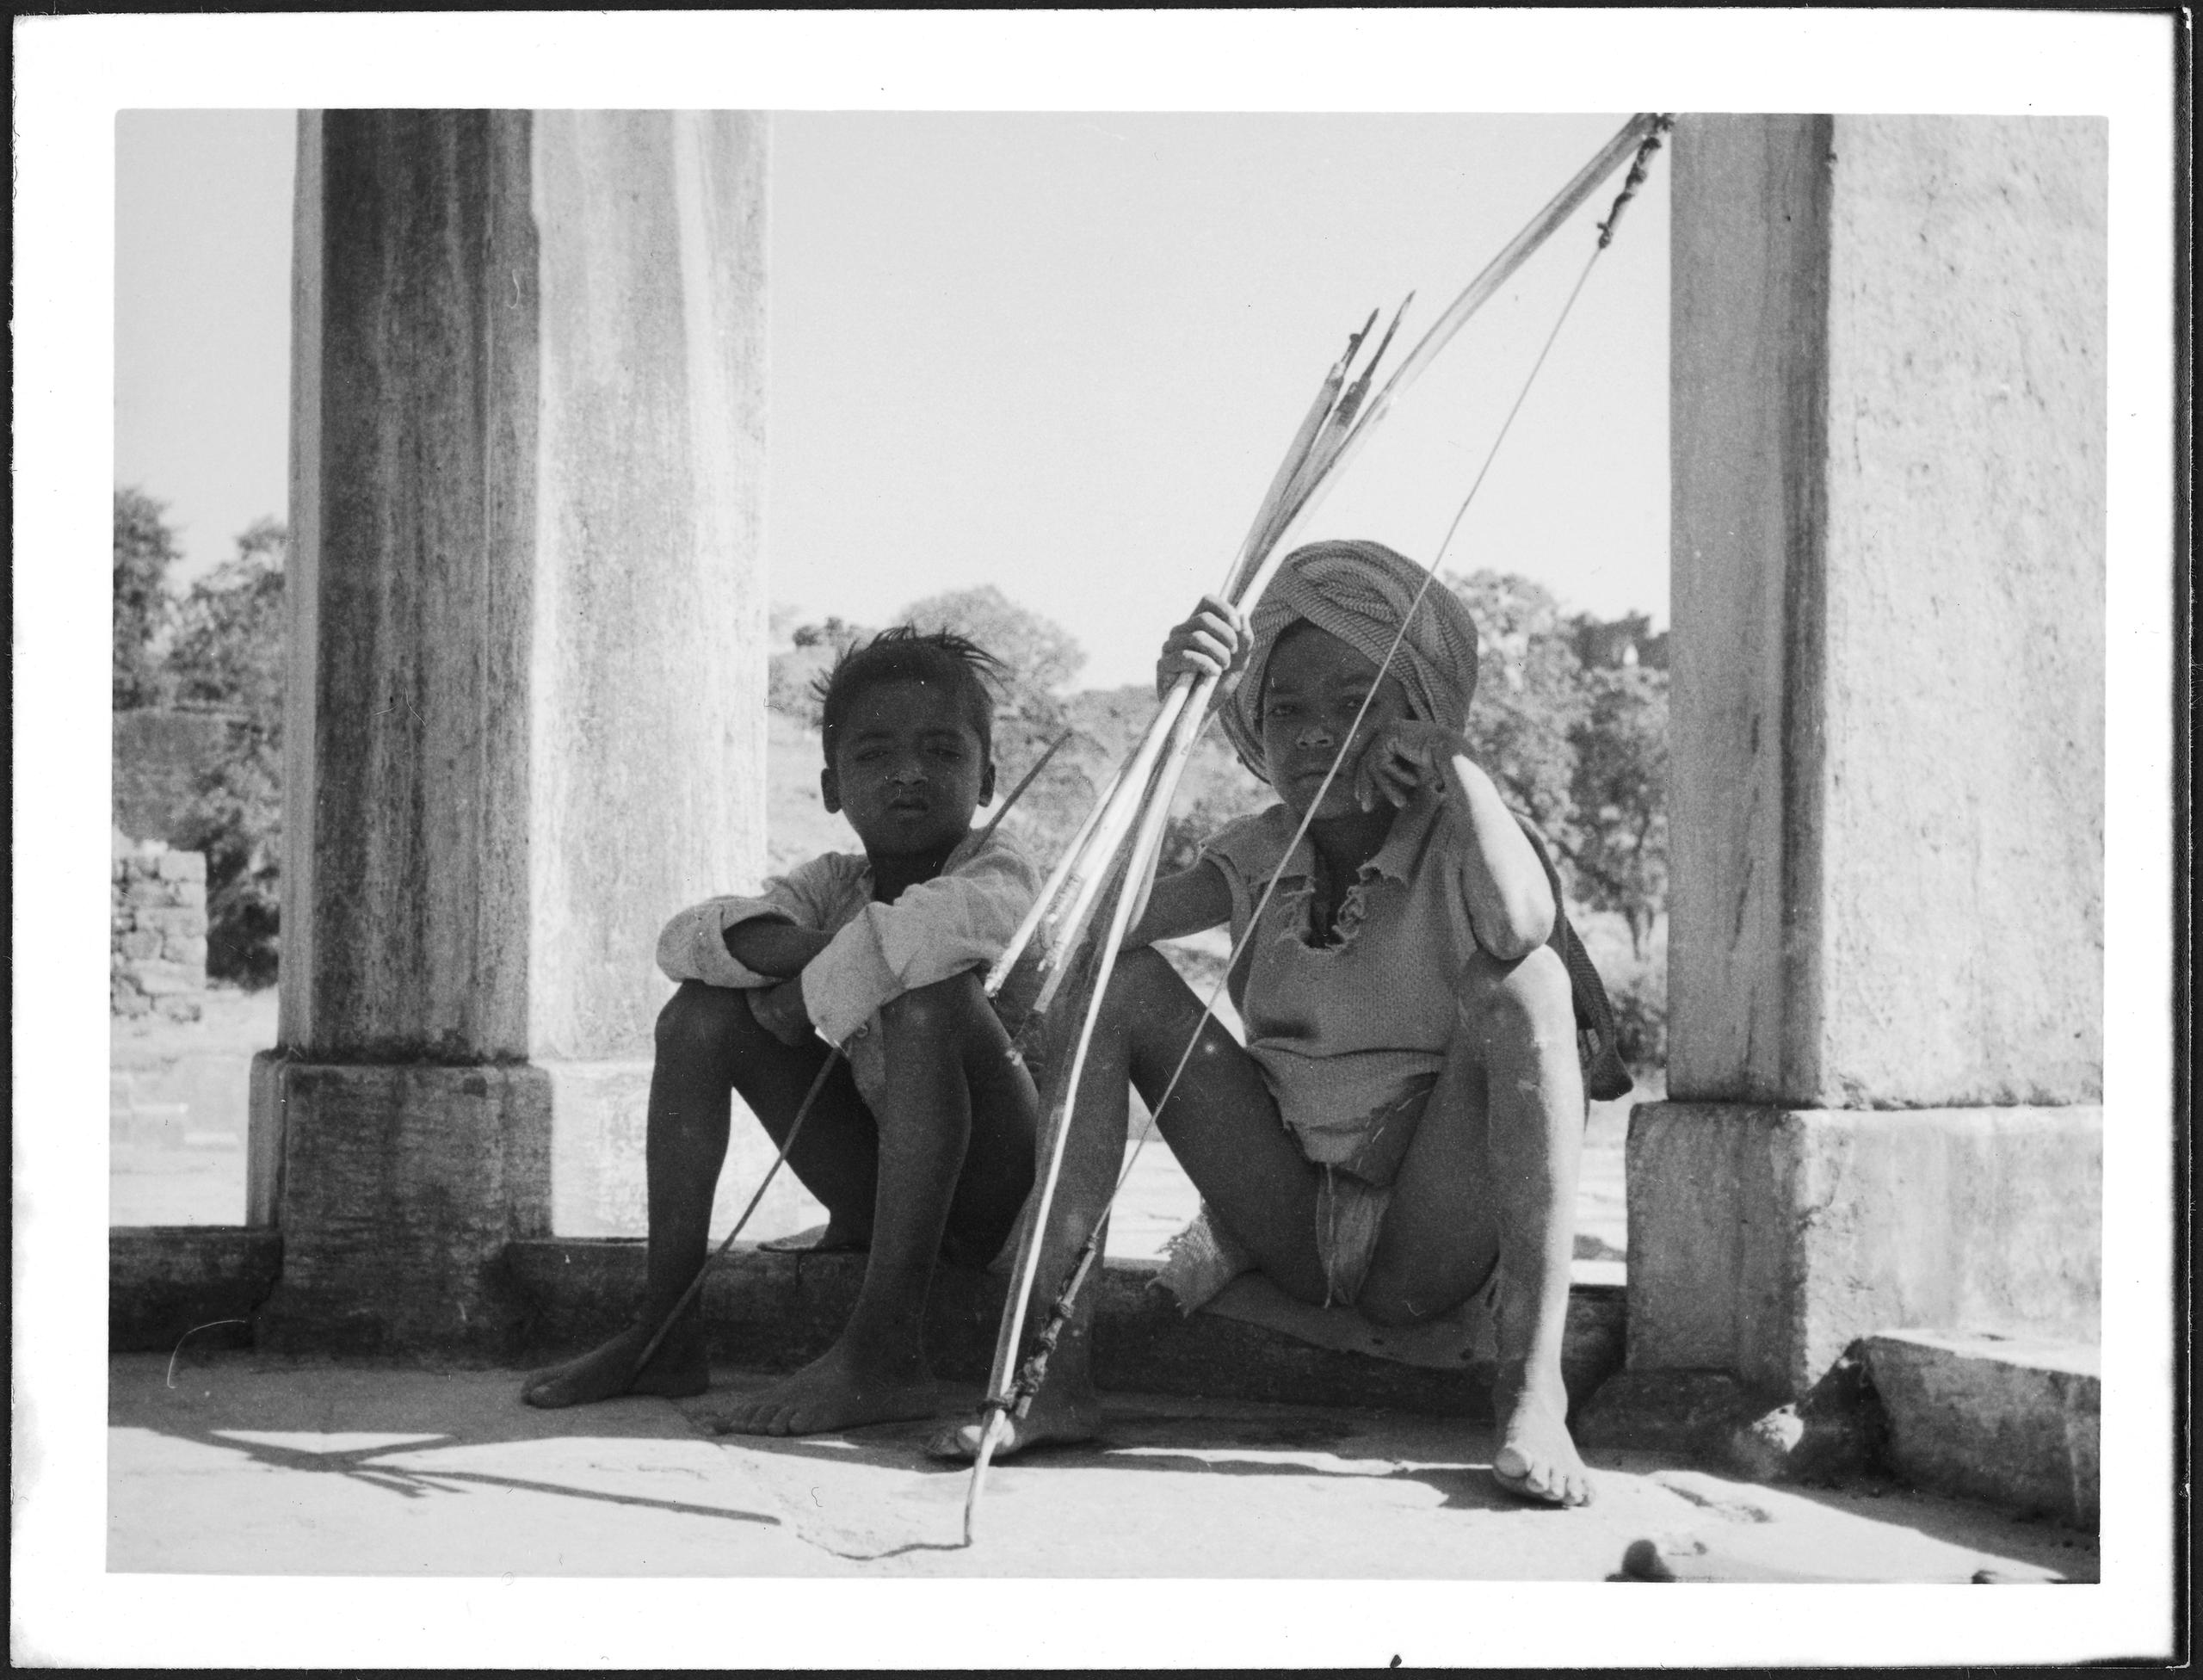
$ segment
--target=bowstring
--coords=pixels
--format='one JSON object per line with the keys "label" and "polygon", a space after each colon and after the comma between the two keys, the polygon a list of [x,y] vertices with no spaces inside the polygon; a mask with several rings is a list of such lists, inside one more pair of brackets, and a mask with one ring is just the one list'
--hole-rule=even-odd
{"label": "bowstring", "polygon": [[[1609,241],[1603,238],[1587,259],[1490,446],[1469,490],[1448,526],[1347,733],[1339,752],[1305,812],[1206,1000],[1201,1015],[1159,1099],[1151,1106],[1117,1183],[1080,1252],[1092,1247],[1131,1177],[1139,1157],[1214,1015],[1216,1004],[1323,801],[1354,747],[1355,738],[1418,609],[1436,578],[1444,558],[1599,258]],[[1075,1263],[1069,1277],[1081,1276],[1081,1268]]]}

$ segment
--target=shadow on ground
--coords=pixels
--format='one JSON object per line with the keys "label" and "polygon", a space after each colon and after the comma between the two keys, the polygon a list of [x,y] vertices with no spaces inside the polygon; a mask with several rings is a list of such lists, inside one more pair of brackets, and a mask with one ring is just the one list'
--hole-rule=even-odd
{"label": "shadow on ground", "polygon": [[[1479,1425],[1398,1414],[1145,1397],[1113,1397],[1099,1442],[1040,1450],[1000,1466],[990,1478],[977,1546],[959,1544],[967,1471],[924,1454],[941,1422],[888,1424],[799,1439],[712,1435],[707,1419],[728,1395],[768,1385],[769,1375],[719,1372],[713,1393],[680,1405],[639,1398],[557,1412],[520,1403],[521,1374],[193,1351],[119,1357],[109,1362],[109,1568],[131,1572],[262,1574],[750,1576],[941,1574],[1603,1580],[1633,1540],[1663,1535],[1699,1555],[1806,1579],[1964,1581],[1984,1566],[2024,1579],[2092,1575],[2094,1547],[2050,1529],[1917,1494],[1756,1488],[1637,1455],[1595,1454],[1602,1493],[1590,1511],[1557,1512],[1509,1500],[1488,1479],[1490,1432]],[[951,1416],[976,1416],[978,1388],[950,1389]]]}

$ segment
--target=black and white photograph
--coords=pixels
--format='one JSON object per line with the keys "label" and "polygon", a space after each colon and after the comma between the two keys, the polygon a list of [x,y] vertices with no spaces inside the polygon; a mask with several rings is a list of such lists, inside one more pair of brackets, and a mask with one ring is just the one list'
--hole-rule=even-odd
{"label": "black and white photograph", "polygon": [[2187,593],[2169,14],[1570,12],[417,15],[17,19],[13,1660],[24,1666],[1530,1666],[2169,1660],[2185,1529],[2185,914],[2174,772]]}

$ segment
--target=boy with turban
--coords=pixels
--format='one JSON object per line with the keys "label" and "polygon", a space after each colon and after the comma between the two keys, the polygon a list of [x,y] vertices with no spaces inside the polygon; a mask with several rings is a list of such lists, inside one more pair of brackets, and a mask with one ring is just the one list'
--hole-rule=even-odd
{"label": "boy with turban", "polygon": [[[1212,837],[1193,869],[1154,881],[1114,973],[1083,1078],[1036,1298],[1046,1301],[1108,1195],[1120,1155],[1129,1085],[1138,1087],[1203,1200],[1202,1218],[1177,1245],[1163,1279],[1189,1312],[1250,1267],[1309,1303],[1349,1306],[1380,1325],[1423,1322],[1483,1295],[1496,1324],[1498,1448],[1492,1473],[1511,1494],[1560,1505],[1586,1503],[1591,1484],[1566,1429],[1560,1360],[1572,1254],[1572,1212],[1587,1095],[1626,1091],[1602,990],[1560,912],[1558,882],[1535,837],[1507,807],[1462,736],[1477,676],[1477,629],[1462,603],[1404,558],[1373,541],[1316,543],[1291,554],[1247,622],[1213,597],[1169,635],[1157,668],[1159,689],[1187,672],[1237,674],[1219,720],[1241,757],[1281,802]],[[1045,1387],[1003,1449],[1092,1436],[1098,1423],[1082,1314],[1058,1345]],[[1247,1031],[1240,1047],[1151,944],[1228,922],[1240,954],[1227,982]],[[935,1443],[943,1453],[977,1450],[969,1427]],[[1167,1103],[1163,1093],[1196,1029],[1198,1044]]]}

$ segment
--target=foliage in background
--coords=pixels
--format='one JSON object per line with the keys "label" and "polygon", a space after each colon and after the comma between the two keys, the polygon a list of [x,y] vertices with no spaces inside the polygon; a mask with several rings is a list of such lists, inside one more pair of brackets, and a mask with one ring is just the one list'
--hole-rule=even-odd
{"label": "foliage in background", "polygon": [[1607,987],[1615,1023],[1617,1052],[1629,1066],[1638,1071],[1665,1067],[1667,1058],[1667,993],[1664,960],[1638,960],[1627,966],[1603,965],[1601,976]]}
{"label": "foliage in background", "polygon": [[167,663],[169,682],[179,704],[223,713],[229,720],[230,751],[199,786],[181,820],[176,843],[207,855],[208,975],[256,988],[275,984],[280,947],[280,886],[287,534],[282,525],[264,519],[238,538],[238,553],[194,584],[179,608]]}
{"label": "foliage in background", "polygon": [[1570,734],[1584,712],[1581,664],[1563,630],[1559,608],[1548,590],[1527,578],[1487,571],[1443,579],[1470,611],[1479,630],[1479,680],[1466,730],[1476,762],[1491,776],[1508,801],[1532,820],[1564,859],[1571,855],[1575,754]]}
{"label": "foliage in background", "polygon": [[[843,652],[873,633],[831,615],[820,623],[797,623],[784,627],[791,643],[788,648],[774,652],[768,658],[768,706],[812,728],[819,727],[822,719],[816,682]],[[776,634],[783,629],[781,620],[787,615],[784,608],[774,612]]]}
{"label": "foliage in background", "polygon": [[1639,959],[1667,900],[1667,675],[1665,633],[1653,637],[1645,614],[1604,621],[1583,614],[1564,619],[1549,591],[1527,578],[1486,571],[1447,580],[1478,623],[1481,651],[1479,683],[1466,732],[1477,757],[1512,805],[1533,818],[1553,847],[1571,897],[1591,908],[1622,916]]}
{"label": "foliage in background", "polygon": [[[1474,753],[1510,804],[1533,820],[1552,846],[1571,899],[1586,910],[1616,913],[1628,931],[1634,976],[1666,903],[1666,635],[1651,635],[1647,615],[1567,617],[1543,584],[1491,570],[1444,579],[1469,608],[1479,627],[1481,678],[1466,731]],[[1007,794],[1050,741],[1068,732],[1070,740],[1007,822],[1040,860],[1052,860],[1098,797],[1105,779],[1134,746],[1156,704],[1145,685],[1064,694],[1083,658],[1070,633],[989,586],[929,597],[908,606],[900,618],[923,627],[955,628],[998,656],[1011,668],[998,701],[996,744],[999,786]],[[1209,731],[1191,758],[1165,834],[1161,868],[1169,872],[1192,866],[1206,836],[1273,801],[1269,790],[1241,766],[1218,732]],[[818,710],[809,684],[842,649],[870,633],[831,618],[789,630],[790,647],[773,656],[772,704],[813,727]],[[1629,979],[1630,1034],[1638,1044],[1664,1043],[1664,998],[1657,976]]]}
{"label": "foliage in background", "polygon": [[1005,799],[1052,743],[1067,733],[1072,737],[1023,795],[1005,825],[1036,857],[1051,857],[1067,843],[1100,788],[1061,692],[1084,663],[1084,652],[1070,633],[1052,621],[1017,605],[991,584],[934,596],[909,604],[898,618],[923,631],[949,630],[965,636],[1003,662],[994,726],[993,753],[997,774],[997,800]]}
{"label": "foliage in background", "polygon": [[172,602],[165,587],[168,570],[181,557],[175,535],[164,520],[166,506],[135,487],[124,487],[114,491],[113,517],[113,641],[112,704],[117,711],[156,706],[164,699],[158,642],[168,624]]}
{"label": "foliage in background", "polygon": [[1576,890],[1587,904],[1621,914],[1629,928],[1633,952],[1642,956],[1657,917],[1664,909],[1668,892],[1666,793],[1667,774],[1668,673],[1640,664],[1583,672],[1586,708],[1570,732],[1577,760],[1570,791],[1575,808],[1572,863]]}

